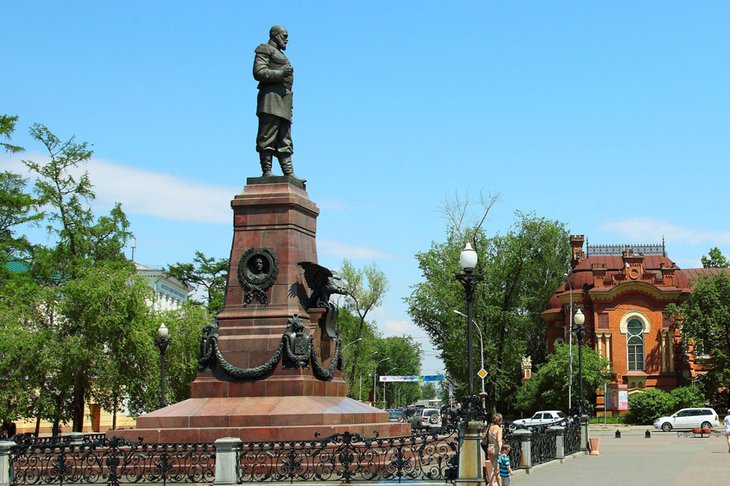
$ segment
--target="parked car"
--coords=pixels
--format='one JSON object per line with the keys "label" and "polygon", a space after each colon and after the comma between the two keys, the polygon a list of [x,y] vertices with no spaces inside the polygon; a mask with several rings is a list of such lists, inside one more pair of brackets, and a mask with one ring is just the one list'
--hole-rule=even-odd
{"label": "parked car", "polygon": [[424,408],[422,409],[417,409],[415,413],[410,417],[409,422],[413,430],[437,428],[441,427],[441,415],[439,410],[434,408]]}
{"label": "parked car", "polygon": [[702,407],[700,408],[685,408],[680,410],[669,416],[660,417],[654,421],[654,427],[662,430],[666,432],[676,429],[711,428],[720,426],[719,417],[713,408]]}
{"label": "parked car", "polygon": [[518,419],[511,422],[509,426],[510,431],[520,428],[529,428],[539,426],[566,425],[569,421],[569,417],[561,411],[555,410],[549,410],[545,411],[539,411],[529,418]]}
{"label": "parked car", "polygon": [[404,412],[403,409],[399,408],[394,408],[396,409],[391,409],[385,410],[388,412],[389,416],[389,421],[392,422],[400,422],[403,417]]}

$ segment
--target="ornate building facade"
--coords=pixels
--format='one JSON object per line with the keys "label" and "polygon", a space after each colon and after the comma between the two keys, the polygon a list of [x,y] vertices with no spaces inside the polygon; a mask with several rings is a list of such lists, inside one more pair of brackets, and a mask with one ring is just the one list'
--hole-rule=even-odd
{"label": "ornate building facade", "polygon": [[[667,256],[664,243],[653,245],[587,245],[583,235],[570,236],[572,252],[571,270],[565,281],[554,293],[543,316],[547,326],[548,352],[553,352],[557,343],[568,343],[571,320],[571,305],[573,314],[580,308],[585,316],[585,342],[610,363],[611,380],[606,389],[631,395],[649,388],[657,388],[667,391],[678,386],[687,385],[702,372],[692,343],[684,340],[664,311],[668,304],[682,302],[691,292],[692,281],[703,274],[725,271],[729,269],[681,269]],[[605,410],[603,390],[599,390],[595,409],[599,414]]]}

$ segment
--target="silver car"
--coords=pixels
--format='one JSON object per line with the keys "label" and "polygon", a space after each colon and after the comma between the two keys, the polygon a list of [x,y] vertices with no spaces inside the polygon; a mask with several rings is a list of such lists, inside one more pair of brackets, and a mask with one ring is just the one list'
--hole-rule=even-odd
{"label": "silver car", "polygon": [[661,417],[654,421],[654,427],[667,432],[673,429],[692,429],[696,428],[709,429],[715,427],[719,427],[719,416],[712,408],[703,407],[699,408],[685,408],[680,410],[669,416]]}

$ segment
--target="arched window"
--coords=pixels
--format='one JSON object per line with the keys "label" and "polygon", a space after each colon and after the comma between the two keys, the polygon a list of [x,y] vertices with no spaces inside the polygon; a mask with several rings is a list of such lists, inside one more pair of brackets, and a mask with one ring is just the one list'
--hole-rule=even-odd
{"label": "arched window", "polygon": [[633,318],[628,321],[626,329],[627,329],[627,345],[628,367],[629,371],[644,371],[644,337],[643,339],[644,326],[640,319]]}

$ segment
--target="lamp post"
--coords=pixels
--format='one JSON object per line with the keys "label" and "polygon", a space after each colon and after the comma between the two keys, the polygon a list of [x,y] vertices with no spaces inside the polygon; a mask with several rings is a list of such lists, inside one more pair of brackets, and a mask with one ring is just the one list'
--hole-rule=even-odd
{"label": "lamp post", "polygon": [[159,364],[159,388],[160,386],[159,395],[159,408],[162,408],[166,406],[165,401],[165,392],[164,388],[165,378],[165,352],[170,342],[169,331],[163,322],[157,329],[157,336],[155,340],[155,343],[158,348],[160,353]]}
{"label": "lamp post", "polygon": [[569,322],[569,330],[568,334],[569,342],[569,359],[568,382],[568,408],[569,414],[572,409],[572,381],[573,365],[572,344],[573,322],[573,289],[570,277],[572,273],[572,269],[566,273],[566,281],[570,289]]}
{"label": "lamp post", "polygon": [[474,378],[473,363],[472,328],[470,324],[472,322],[473,302],[474,292],[478,282],[484,279],[482,275],[473,273],[478,261],[477,253],[472,247],[470,243],[466,243],[460,255],[459,264],[464,273],[455,275],[458,281],[462,284],[465,290],[466,297],[467,311],[466,317],[467,323],[467,373],[469,404],[474,394],[473,380]]}
{"label": "lamp post", "polygon": [[583,416],[583,390],[582,357],[582,340],[586,331],[585,326],[584,328],[585,317],[580,307],[575,314],[574,318],[575,326],[574,331],[578,340],[579,362],[579,399],[578,412],[581,417]]}
{"label": "lamp post", "polygon": [[342,348],[342,352],[344,353],[344,350],[350,346],[359,342],[363,339],[362,338],[358,338],[348,343]]}
{"label": "lamp post", "polygon": [[[484,355],[483,336],[480,327],[472,320],[471,322],[475,328],[478,332],[480,341],[480,351],[481,365],[481,369],[485,369],[484,366]],[[485,393],[485,378],[481,378],[481,390],[483,396]],[[467,316],[461,312],[457,310],[453,310],[454,313],[463,317],[467,319]]]}
{"label": "lamp post", "polygon": [[467,372],[468,394],[466,402],[466,409],[462,416],[463,435],[460,441],[459,466],[459,484],[478,486],[483,483],[482,472],[483,455],[480,446],[481,429],[482,425],[479,420],[472,420],[474,405],[478,403],[474,396],[474,389],[473,385],[474,377],[473,365],[472,322],[474,292],[478,282],[482,280],[483,276],[474,272],[478,262],[477,254],[470,243],[466,243],[460,255],[459,264],[463,272],[455,276],[463,286],[466,294],[467,362]]}
{"label": "lamp post", "polygon": [[377,380],[378,372],[377,372],[379,364],[386,361],[390,359],[390,357],[386,357],[381,360],[376,362],[375,369],[373,375],[373,406],[376,404],[377,400]]}

